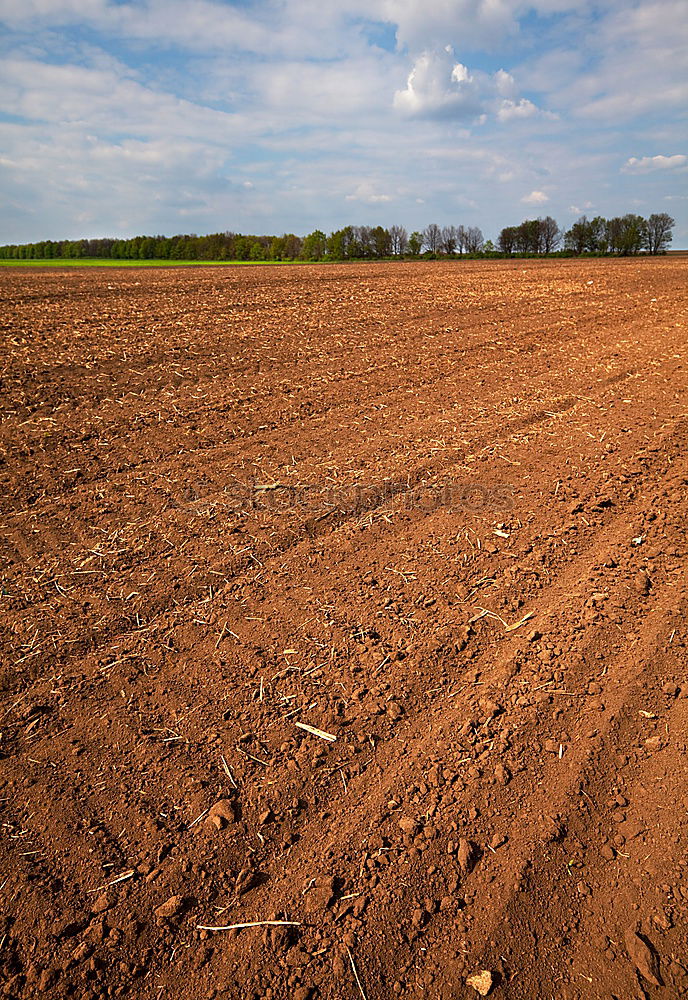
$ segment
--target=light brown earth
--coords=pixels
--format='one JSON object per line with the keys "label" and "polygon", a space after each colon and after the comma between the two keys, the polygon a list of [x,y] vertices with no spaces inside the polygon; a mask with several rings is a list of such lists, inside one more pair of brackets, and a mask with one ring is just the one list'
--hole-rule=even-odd
{"label": "light brown earth", "polygon": [[[688,994],[688,682],[687,673],[688,261],[667,259],[326,266],[246,269],[2,272],[1,447],[1,959],[5,996],[60,998],[366,1000],[477,998],[486,988],[498,1000],[664,1000]],[[267,920],[299,924],[224,931],[198,929]]]}

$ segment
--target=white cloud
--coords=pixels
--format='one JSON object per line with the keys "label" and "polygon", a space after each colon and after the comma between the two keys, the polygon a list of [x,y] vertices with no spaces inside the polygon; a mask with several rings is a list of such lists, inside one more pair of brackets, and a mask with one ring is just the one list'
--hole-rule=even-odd
{"label": "white cloud", "polygon": [[688,166],[688,156],[681,154],[667,156],[659,155],[639,158],[633,157],[629,158],[623,168],[623,172],[634,173],[647,173],[662,170],[674,170],[678,168],[682,168]]}
{"label": "white cloud", "polygon": [[501,96],[507,98],[513,97],[515,90],[515,81],[513,75],[501,69],[496,72],[494,76],[497,93]]}
{"label": "white cloud", "polygon": [[496,113],[499,121],[505,122],[516,119],[530,118],[538,114],[538,108],[528,99],[522,98],[518,102],[510,100],[504,100]]}
{"label": "white cloud", "polygon": [[474,118],[483,110],[484,100],[478,83],[465,66],[454,59],[453,52],[445,50],[441,52],[425,52],[417,58],[407,80],[406,89],[395,92],[394,105],[396,109],[409,116],[445,118]]}
{"label": "white cloud", "polygon": [[492,114],[501,124],[544,114],[533,102],[525,98],[515,98],[516,84],[513,76],[502,69],[493,74],[473,70],[457,61],[451,45],[441,50],[426,51],[416,58],[407,79],[406,89],[395,92],[394,105],[396,110],[410,117],[443,119],[468,120],[482,126]]}
{"label": "white cloud", "polygon": [[353,115],[360,121],[363,116],[369,116],[377,106],[386,110],[389,104],[389,78],[392,73],[388,54],[353,54],[347,59],[318,62],[290,59],[276,62],[266,74],[263,65],[257,66],[251,81],[253,94],[259,96],[263,105],[278,110],[293,121],[303,117],[312,122],[315,118],[330,121],[335,117],[339,123],[345,117]]}
{"label": "white cloud", "polygon": [[577,114],[590,119],[618,124],[644,114],[657,115],[672,109],[683,109],[688,103],[688,5],[682,0],[640,0],[634,3],[612,4],[605,16],[590,23],[586,31],[587,37],[578,42],[590,61],[587,72],[579,76],[569,94]]}
{"label": "white cloud", "polygon": [[[516,33],[518,13],[528,6],[523,0],[431,0],[383,0],[372,6],[379,14],[397,25],[397,37],[399,45],[414,53],[448,43],[470,47],[490,47],[503,38]],[[563,0],[568,7],[573,6],[573,0]],[[543,3],[534,2],[533,7],[542,7]]]}
{"label": "white cloud", "polygon": [[530,194],[526,195],[521,198],[521,203],[532,205],[538,205],[543,204],[549,201],[549,196],[544,192],[540,190],[533,190]]}
{"label": "white cloud", "polygon": [[388,202],[392,200],[391,196],[386,194],[377,192],[371,181],[364,181],[357,185],[355,191],[345,196],[347,201],[359,201],[371,204],[376,204]]}
{"label": "white cloud", "polygon": [[4,86],[0,93],[0,111],[21,116],[35,122],[45,122],[62,127],[77,126],[84,134],[103,133],[149,138],[178,136],[192,137],[210,144],[240,133],[248,136],[258,128],[248,117],[206,107],[142,85],[124,66],[119,71],[73,65],[57,65],[33,59],[12,58],[5,60],[3,66]]}
{"label": "white cloud", "polygon": [[110,2],[106,0],[0,0],[0,21],[15,27],[29,23],[49,25],[84,24],[129,38],[150,39],[160,43],[175,41],[192,48],[251,51],[263,55],[268,52],[298,53],[322,51],[325,38],[329,41],[342,34],[342,27],[356,18],[390,24],[395,27],[398,46],[413,54],[451,44],[468,48],[492,48],[505,38],[518,36],[520,16],[531,10],[544,15],[589,7],[591,0],[430,0],[342,0],[336,4],[313,0],[267,0],[260,4],[233,4],[211,0],[138,0],[134,2]]}

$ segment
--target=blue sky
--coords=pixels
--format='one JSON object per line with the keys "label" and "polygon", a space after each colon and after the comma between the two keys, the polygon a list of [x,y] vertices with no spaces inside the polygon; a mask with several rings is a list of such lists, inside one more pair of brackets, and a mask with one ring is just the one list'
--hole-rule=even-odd
{"label": "blue sky", "polygon": [[338,228],[346,224],[404,224],[410,231],[430,223],[480,225],[487,238],[527,217],[551,214],[566,228],[580,215],[667,212],[676,219],[674,246],[688,247],[688,3],[681,0],[353,0],[0,0],[0,243],[87,236],[235,230],[260,234]]}

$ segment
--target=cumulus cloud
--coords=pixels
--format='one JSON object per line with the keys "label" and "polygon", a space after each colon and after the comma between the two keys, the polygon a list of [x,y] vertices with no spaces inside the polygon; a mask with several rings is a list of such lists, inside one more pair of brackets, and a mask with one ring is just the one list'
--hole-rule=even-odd
{"label": "cumulus cloud", "polygon": [[540,190],[534,190],[520,199],[522,203],[530,205],[538,205],[543,204],[549,201],[549,196],[544,192]]}
{"label": "cumulus cloud", "polygon": [[472,120],[482,125],[491,114],[501,123],[533,117],[543,113],[530,99],[516,97],[516,83],[513,76],[502,69],[493,74],[472,70],[456,59],[453,48],[448,45],[443,50],[425,51],[416,58],[407,79],[406,88],[395,93],[394,106],[396,110],[410,117],[437,119]]}
{"label": "cumulus cloud", "polygon": [[484,110],[485,103],[479,83],[464,65],[454,59],[453,51],[449,49],[442,52],[424,52],[416,60],[408,77],[406,88],[395,92],[394,105],[396,109],[409,116],[444,118],[474,118]]}
{"label": "cumulus cloud", "polygon": [[632,157],[627,160],[623,168],[624,172],[633,173],[647,173],[656,171],[673,170],[688,166],[688,156],[681,154],[667,156],[663,155],[658,155],[640,158]]}

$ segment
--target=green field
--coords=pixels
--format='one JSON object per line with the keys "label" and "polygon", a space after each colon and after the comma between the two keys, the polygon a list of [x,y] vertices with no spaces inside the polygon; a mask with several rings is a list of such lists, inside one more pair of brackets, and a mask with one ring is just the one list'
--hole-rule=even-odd
{"label": "green field", "polygon": [[127,268],[154,267],[205,266],[257,266],[302,263],[304,261],[209,261],[187,260],[120,260],[104,258],[54,258],[50,259],[29,259],[25,260],[5,259],[0,259],[0,266],[10,267],[123,267]]}

